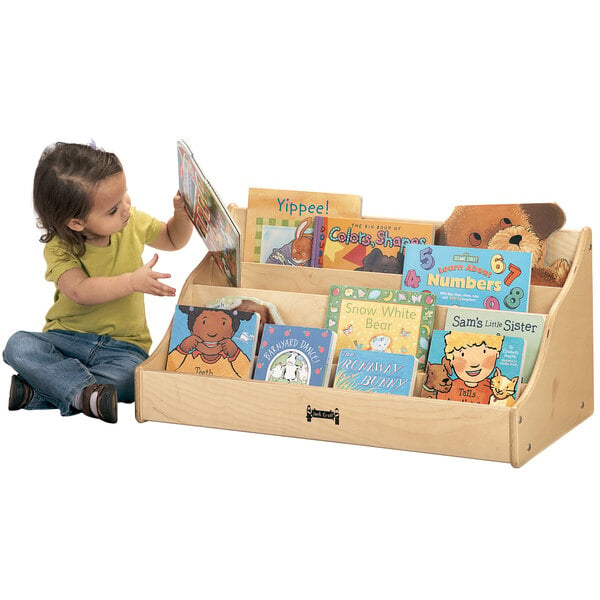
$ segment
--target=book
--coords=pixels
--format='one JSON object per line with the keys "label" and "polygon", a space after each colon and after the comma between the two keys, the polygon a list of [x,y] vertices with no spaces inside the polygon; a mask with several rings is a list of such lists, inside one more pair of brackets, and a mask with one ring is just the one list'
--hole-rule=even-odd
{"label": "book", "polygon": [[472,309],[457,307],[448,307],[445,325],[447,330],[468,331],[522,337],[526,342],[526,351],[523,364],[522,377],[522,382],[526,384],[529,380],[537,359],[546,321],[546,315],[542,314],[516,312],[510,313],[480,309]]}
{"label": "book", "polygon": [[325,326],[338,334],[334,360],[337,360],[341,348],[412,355],[416,357],[419,370],[423,370],[433,324],[435,309],[435,296],[425,292],[405,292],[398,290],[339,285],[331,285],[329,295]]}
{"label": "book", "polygon": [[336,334],[324,328],[306,327],[287,325],[272,324],[264,327],[263,333],[258,350],[258,354],[253,378],[259,380],[297,385],[328,386],[332,364],[332,357],[336,338]]}
{"label": "book", "polygon": [[295,266],[304,266],[308,267],[312,265],[313,226],[310,217],[302,220],[290,219],[281,219],[265,217],[259,217],[255,219],[254,242],[252,253],[249,257],[249,262]]}
{"label": "book", "polygon": [[241,274],[241,235],[237,226],[219,197],[199,167],[190,148],[183,140],[178,140],[177,145],[179,180],[179,190],[184,201],[187,213],[206,245],[209,253],[232,286],[239,287]]}
{"label": "book", "polygon": [[184,305],[177,305],[173,320],[166,366],[166,370],[209,376],[217,376],[235,378],[250,378],[257,343],[260,320],[258,313],[244,311]]}
{"label": "book", "polygon": [[455,305],[473,308],[484,308],[493,310],[528,311],[531,270],[531,254],[526,252],[428,245],[423,246],[407,245],[405,253],[404,271],[402,281],[402,290],[428,291],[436,295],[437,305]]}
{"label": "book", "polygon": [[334,388],[349,390],[409,396],[412,395],[417,371],[415,357],[410,355],[375,352],[345,348],[340,350],[334,384]]}
{"label": "book", "polygon": [[526,345],[524,338],[491,334],[444,330],[434,330],[431,339],[431,343],[421,395],[422,397],[501,406],[511,406],[515,403],[519,393],[522,368]]}
{"label": "book", "polygon": [[408,244],[432,244],[434,240],[435,228],[433,224],[414,223],[376,219],[361,219],[342,217],[316,216],[314,224],[314,238],[312,258],[312,266],[316,267],[394,273],[399,274],[403,271],[404,250]]}
{"label": "book", "polygon": [[[296,261],[284,262],[279,264],[309,266],[312,252],[312,233],[315,216],[340,215],[352,217],[360,217],[362,206],[362,198],[357,195],[256,188],[249,188],[244,244],[244,259],[248,262],[265,262],[261,259],[265,225],[271,227],[280,226],[291,227],[293,231],[287,233],[287,243],[297,240],[294,245]],[[307,254],[300,261],[301,253]],[[301,225],[301,231],[295,230]],[[303,239],[310,237],[310,241]]]}

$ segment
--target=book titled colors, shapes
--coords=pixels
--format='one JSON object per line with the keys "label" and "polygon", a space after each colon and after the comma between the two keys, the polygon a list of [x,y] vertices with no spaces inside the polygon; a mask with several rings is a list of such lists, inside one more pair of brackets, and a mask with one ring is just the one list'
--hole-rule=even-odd
{"label": "book titled colors, shapes", "polygon": [[428,245],[423,246],[409,245],[406,248],[402,286],[403,290],[428,291],[435,294],[438,305],[453,305],[494,310],[517,311],[526,312],[528,308],[530,288],[532,254],[528,252],[483,249]]}
{"label": "book titled colors, shapes", "polygon": [[252,365],[256,347],[260,320],[259,313],[197,306],[177,305],[174,315],[167,360],[166,370],[200,375],[250,379]]}
{"label": "book titled colors, shapes", "polygon": [[344,348],[340,350],[334,384],[335,388],[348,390],[408,396],[412,395],[417,371],[415,356],[408,355],[374,352]]}
{"label": "book titled colors, shapes", "polygon": [[301,266],[310,266],[313,240],[312,233],[315,216],[336,216],[360,217],[363,199],[357,195],[254,188],[249,189],[244,245],[244,259],[248,262],[266,262],[269,255],[263,247],[267,233],[273,234],[276,227],[287,227],[284,240],[280,240],[272,248],[277,249],[289,244],[281,253],[273,255],[271,263]]}
{"label": "book titled colors, shapes", "polygon": [[435,310],[435,296],[426,292],[406,292],[399,290],[338,285],[332,285],[330,289],[325,325],[329,329],[337,333],[336,361],[341,348],[412,355],[417,358],[419,369],[423,371],[432,329]]}
{"label": "book titled colors, shapes", "polygon": [[522,383],[528,383],[538,355],[546,320],[546,315],[531,313],[510,313],[480,309],[470,309],[458,307],[448,307],[445,325],[447,330],[467,331],[521,337],[527,342],[522,374]]}
{"label": "book titled colors, shapes", "polygon": [[491,334],[443,330],[433,330],[421,397],[442,399],[462,402],[511,407],[516,402],[520,389],[522,367],[526,344],[524,338]]}
{"label": "book titled colors, shapes", "polygon": [[336,334],[326,329],[320,328],[273,324],[264,326],[263,334],[258,349],[258,354],[253,378],[259,380],[297,385],[328,386],[332,364],[332,358],[335,345]]}
{"label": "book titled colors, shapes", "polygon": [[408,244],[433,244],[436,229],[430,224],[414,223],[376,219],[356,219],[344,217],[316,216],[314,223],[314,239],[312,257],[312,267],[381,272],[399,274],[403,271],[404,250]]}

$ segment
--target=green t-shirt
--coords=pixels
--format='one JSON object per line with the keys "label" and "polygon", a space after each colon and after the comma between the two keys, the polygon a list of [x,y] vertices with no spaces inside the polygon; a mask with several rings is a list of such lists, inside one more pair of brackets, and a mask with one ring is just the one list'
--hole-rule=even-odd
{"label": "green t-shirt", "polygon": [[[125,228],[112,236],[110,244],[104,248],[86,243],[86,253],[81,257],[76,257],[62,240],[56,236],[45,245],[44,254],[47,264],[46,279],[56,284],[63,273],[74,268],[81,268],[89,277],[102,276],[114,276],[134,271],[143,265],[142,254],[145,245],[157,239],[163,223],[132,207],[130,218]],[[46,315],[46,323],[43,330],[66,330],[107,335],[115,339],[138,345],[148,352],[152,342],[146,319],[143,293],[134,293],[109,303],[88,306],[75,303],[62,293],[57,286],[54,298],[54,304]]]}

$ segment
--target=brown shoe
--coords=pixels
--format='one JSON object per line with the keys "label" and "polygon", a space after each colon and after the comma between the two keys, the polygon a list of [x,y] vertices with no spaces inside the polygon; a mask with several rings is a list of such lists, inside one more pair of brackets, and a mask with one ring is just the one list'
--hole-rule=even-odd
{"label": "brown shoe", "polygon": [[[100,419],[109,423],[117,423],[117,392],[115,386],[108,384],[93,384],[83,389],[82,396],[82,412],[88,416]],[[96,392],[95,403],[95,412],[91,407],[93,393]]]}
{"label": "brown shoe", "polygon": [[18,410],[24,408],[31,400],[34,393],[32,388],[21,378],[17,375],[12,375],[11,384],[9,395],[8,409],[12,411]]}

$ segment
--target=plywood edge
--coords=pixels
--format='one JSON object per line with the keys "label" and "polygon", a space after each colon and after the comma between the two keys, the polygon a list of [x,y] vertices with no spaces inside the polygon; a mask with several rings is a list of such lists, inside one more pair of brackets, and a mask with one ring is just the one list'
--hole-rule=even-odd
{"label": "plywood edge", "polygon": [[581,233],[569,277],[549,312],[544,332],[544,337],[535,367],[528,386],[519,400],[511,410],[511,463],[516,467],[521,466],[594,413],[593,359],[592,236],[590,228],[584,228]]}

